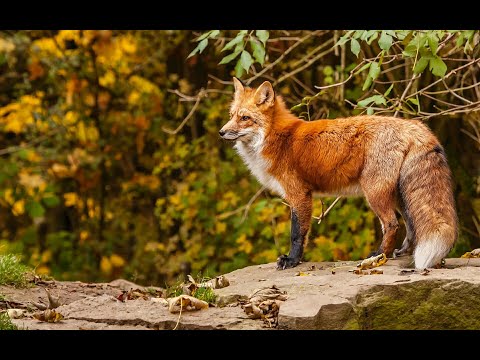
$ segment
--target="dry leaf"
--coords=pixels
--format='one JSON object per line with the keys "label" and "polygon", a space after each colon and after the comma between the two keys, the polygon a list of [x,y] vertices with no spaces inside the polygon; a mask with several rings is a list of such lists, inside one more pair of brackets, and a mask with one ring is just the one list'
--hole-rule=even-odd
{"label": "dry leaf", "polygon": [[160,303],[165,306],[168,306],[168,301],[166,299],[162,298],[158,298],[152,297],[150,300],[153,302]]}
{"label": "dry leaf", "polygon": [[254,319],[261,318],[270,327],[276,327],[278,324],[278,314],[280,305],[280,301],[283,301],[287,299],[286,293],[281,291],[275,285],[255,290],[249,297],[248,303],[242,305],[242,307],[249,318]]}
{"label": "dry leaf", "polygon": [[46,309],[45,311],[39,312],[34,314],[33,317],[42,322],[56,323],[62,320],[64,316],[60,313],[50,309]]}
{"label": "dry leaf", "polygon": [[425,269],[419,274],[425,276],[429,274],[430,272],[430,270],[426,269]]}
{"label": "dry leaf", "polygon": [[383,274],[383,270],[377,269],[372,269],[369,274],[372,275],[374,275]]}
{"label": "dry leaf", "polygon": [[180,308],[183,311],[187,311],[204,309],[209,307],[208,303],[188,295],[181,295],[176,297],[168,299],[169,311],[172,313],[180,312]]}
{"label": "dry leaf", "polygon": [[382,254],[365,259],[359,264],[356,266],[363,270],[368,269],[369,269],[380,266],[386,263],[388,259],[384,253],[382,253]]}
{"label": "dry leaf", "polygon": [[300,271],[298,272],[297,273],[296,271],[295,276],[311,276],[312,274],[307,273]]}
{"label": "dry leaf", "polygon": [[472,252],[467,252],[460,257],[463,258],[480,258],[480,248],[478,248],[471,251]]}
{"label": "dry leaf", "polygon": [[16,319],[21,318],[25,316],[25,312],[27,312],[23,309],[7,309],[7,313],[10,319]]}

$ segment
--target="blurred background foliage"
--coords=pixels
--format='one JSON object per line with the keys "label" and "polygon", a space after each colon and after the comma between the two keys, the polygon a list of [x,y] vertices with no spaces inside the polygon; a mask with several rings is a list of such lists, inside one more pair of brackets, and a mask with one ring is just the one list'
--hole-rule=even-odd
{"label": "blurred background foliage", "polygon": [[[36,272],[65,280],[106,281],[121,277],[144,284],[163,286],[188,273],[212,276],[252,264],[271,262],[289,249],[290,211],[285,203],[260,187],[229,144],[220,140],[218,130],[228,119],[228,109],[233,90],[231,76],[236,75],[253,87],[268,79],[296,114],[304,119],[331,118],[366,112],[425,119],[445,146],[455,178],[455,190],[461,226],[460,238],[452,256],[480,245],[479,119],[476,112],[480,102],[478,53],[479,31],[246,31],[186,31],[35,30],[0,32],[0,253],[22,253],[24,262],[36,268]],[[379,224],[363,199],[341,199],[319,226],[314,218],[305,259],[314,261],[358,259],[366,256],[378,243],[381,236]],[[321,199],[314,199],[314,217],[321,215]],[[324,209],[335,199],[324,199]]]}

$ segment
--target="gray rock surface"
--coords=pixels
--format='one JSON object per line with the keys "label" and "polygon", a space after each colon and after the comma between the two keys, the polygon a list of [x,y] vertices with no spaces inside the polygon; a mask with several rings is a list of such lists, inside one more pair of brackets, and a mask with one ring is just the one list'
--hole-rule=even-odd
{"label": "gray rock surface", "polygon": [[[318,263],[303,263],[293,269],[277,271],[274,263],[247,267],[226,274],[231,286],[216,290],[219,306],[197,311],[184,312],[180,315],[169,313],[167,307],[158,302],[140,299],[121,302],[115,298],[124,290],[143,287],[120,279],[108,284],[85,284],[77,282],[51,282],[44,284],[54,296],[59,296],[63,305],[56,309],[66,318],[58,323],[44,323],[31,318],[13,319],[14,323],[23,328],[34,329],[173,329],[178,322],[177,329],[265,329],[266,325],[260,320],[249,319],[238,304],[238,300],[245,300],[256,289],[274,285],[287,293],[288,299],[281,303],[278,321],[279,329],[480,329],[480,259],[447,259],[445,268],[421,272],[406,268],[411,259],[403,258],[399,260],[390,260],[378,269],[384,270],[382,275],[358,275],[348,271],[355,269],[356,262]],[[10,307],[29,308],[31,301],[45,301],[45,291],[38,286],[25,289],[0,288],[7,301],[0,302],[0,308]]]}

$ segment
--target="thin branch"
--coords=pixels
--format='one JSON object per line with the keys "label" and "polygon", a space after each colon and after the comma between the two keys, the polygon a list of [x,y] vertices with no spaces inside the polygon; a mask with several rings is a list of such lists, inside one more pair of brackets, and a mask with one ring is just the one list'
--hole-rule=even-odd
{"label": "thin branch", "polygon": [[174,135],[178,133],[185,125],[195,112],[201,100],[205,95],[206,94],[204,89],[202,88],[199,92],[196,97],[196,101],[189,113],[175,130],[172,130],[165,127],[161,127],[163,131],[172,135]]}
{"label": "thin branch", "polygon": [[322,30],[318,30],[316,31],[308,34],[300,40],[298,41],[290,47],[278,57],[275,61],[267,66],[261,71],[254,76],[251,77],[245,81],[245,85],[249,85],[256,79],[261,76],[275,66],[281,61],[293,50],[302,43],[309,38],[319,33]]}
{"label": "thin branch", "polygon": [[34,146],[40,143],[54,135],[59,132],[59,128],[53,130],[47,134],[41,136],[25,144],[17,146],[13,146],[3,149],[0,150],[0,156],[17,152]]}
{"label": "thin branch", "polygon": [[[324,56],[330,53],[334,50],[334,47],[331,47],[331,48],[323,52],[322,52],[313,58],[308,61],[307,63],[300,67],[284,75],[277,80],[274,85],[277,85],[290,77],[307,68]],[[332,39],[327,42],[332,42],[333,39]]]}

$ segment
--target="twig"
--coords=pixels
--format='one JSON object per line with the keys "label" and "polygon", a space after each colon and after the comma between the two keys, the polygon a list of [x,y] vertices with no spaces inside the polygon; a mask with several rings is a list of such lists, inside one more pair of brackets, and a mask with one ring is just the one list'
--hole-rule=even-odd
{"label": "twig", "polygon": [[[421,74],[417,74],[412,77],[410,81],[407,85],[399,100],[397,102],[395,106],[396,107],[400,106],[405,97],[413,83],[415,79],[417,79],[420,75]],[[397,108],[397,109],[394,114],[393,117],[395,117],[398,115],[400,108]]]}
{"label": "twig", "polygon": [[249,201],[246,205],[243,216],[242,217],[241,223],[243,223],[245,221],[251,206],[253,203],[260,195],[266,188],[263,185],[257,192]]}
{"label": "twig", "polygon": [[205,96],[205,90],[201,89],[197,96],[196,102],[189,113],[175,130],[172,130],[165,127],[161,127],[163,131],[173,135],[177,134],[184,126],[191,117],[195,112],[201,100],[201,98]]}
{"label": "twig", "polygon": [[255,75],[251,77],[245,81],[245,85],[249,85],[256,79],[275,66],[281,61],[293,50],[307,39],[310,37],[315,35],[321,31],[319,30],[316,31],[308,34],[300,40],[298,41],[290,47],[272,63],[267,66],[261,71]]}
{"label": "twig", "polygon": [[329,206],[325,212],[324,214],[323,211],[323,201],[322,204],[322,215],[319,217],[317,225],[318,223],[318,226],[330,211],[342,197],[340,196],[336,198],[333,203]]}
{"label": "twig", "polygon": [[55,134],[59,132],[59,129],[54,129],[49,133],[41,136],[23,145],[15,146],[13,146],[3,149],[0,150],[0,156],[13,153],[16,152],[29,148],[49,138]]}
{"label": "twig", "polygon": [[179,322],[181,317],[183,305],[183,299],[184,298],[180,297],[180,310],[176,325],[175,326],[173,329],[174,330],[176,330],[179,324]]}
{"label": "twig", "polygon": [[[276,81],[274,85],[277,85],[285,80],[301,71],[302,71],[310,66],[321,58],[334,50],[334,47],[331,47],[331,48],[323,52],[322,52],[313,58],[308,61],[307,63],[300,67],[282,76]],[[330,42],[334,39],[332,39],[327,42]]]}

